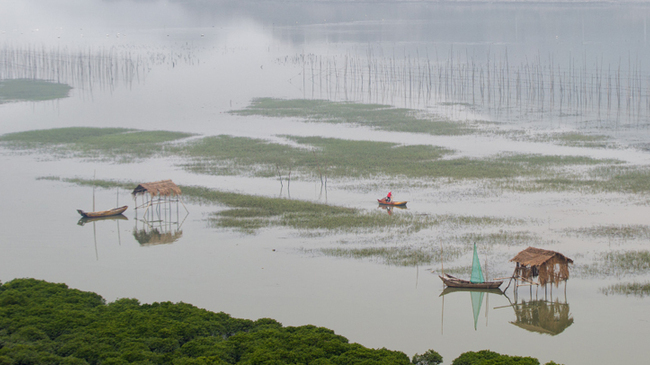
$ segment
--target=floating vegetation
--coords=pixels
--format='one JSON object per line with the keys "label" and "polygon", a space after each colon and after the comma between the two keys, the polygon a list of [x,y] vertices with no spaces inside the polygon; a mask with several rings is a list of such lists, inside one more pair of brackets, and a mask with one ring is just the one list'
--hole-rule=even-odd
{"label": "floating vegetation", "polygon": [[334,177],[351,177],[360,178],[378,176],[400,176],[418,178],[488,179],[505,179],[526,176],[546,175],[549,170],[568,166],[591,165],[619,162],[615,160],[596,159],[580,156],[505,155],[489,158],[443,158],[452,152],[440,147],[419,145],[405,146],[387,142],[359,141],[317,137],[287,137],[301,146],[297,147],[252,138],[223,136],[203,138],[186,145],[176,147],[176,152],[194,159],[194,161],[183,166],[190,171],[204,173],[219,173],[227,169],[231,172],[236,166],[241,172],[247,171],[257,176],[275,176],[281,169],[286,174],[291,171],[306,174]]}
{"label": "floating vegetation", "polygon": [[596,181],[594,187],[603,191],[631,193],[646,193],[650,192],[650,168],[646,167],[622,166],[611,165],[604,167],[599,167],[591,171],[591,175]]}
{"label": "floating vegetation", "polygon": [[566,233],[598,238],[605,238],[609,240],[629,240],[642,239],[646,240],[650,238],[650,226],[646,225],[603,225],[586,228],[568,229],[567,228]]}
{"label": "floating vegetation", "polygon": [[608,296],[611,295],[620,295],[642,297],[650,296],[650,282],[641,283],[635,282],[630,283],[622,283],[611,285],[605,288],[601,288],[600,292]]}
{"label": "floating vegetation", "polygon": [[580,272],[588,276],[613,276],[642,275],[650,272],[650,251],[644,250],[632,251],[620,251],[604,253],[593,264],[578,266]]}
{"label": "floating vegetation", "polygon": [[8,102],[19,101],[38,101],[51,100],[69,97],[69,91],[73,88],[68,85],[44,80],[26,79],[16,79],[0,80],[0,104]]}
{"label": "floating vegetation", "polygon": [[207,173],[223,171],[224,166],[235,166],[242,170],[251,172],[258,176],[275,176],[282,170],[286,175],[291,171],[314,175],[337,177],[357,177],[383,175],[431,176],[427,168],[432,162],[452,152],[445,149],[433,146],[404,146],[393,143],[383,142],[357,141],[316,137],[288,137],[303,146],[297,147],[250,138],[225,136],[203,138],[187,145],[178,147],[178,152],[194,159],[194,161],[184,166],[190,171]]}
{"label": "floating vegetation", "polygon": [[650,193],[650,168],[643,166],[621,166],[622,162],[614,160],[599,160],[603,163],[591,169],[587,169],[582,173],[561,172],[549,177],[524,180],[518,180],[514,179],[492,182],[494,188],[523,192],[556,191],[564,191],[594,193],[612,192],[632,194],[645,194]]}
{"label": "floating vegetation", "polygon": [[351,103],[347,102],[335,102],[324,100],[293,99],[289,100],[269,98],[256,98],[246,109],[230,111],[232,114],[243,115],[256,115],[272,117],[288,117],[301,118],[306,121],[314,122],[340,124],[349,124],[357,126],[367,126],[374,129],[399,132],[420,133],[436,135],[464,135],[476,132],[476,127],[464,122],[454,122],[443,118],[424,114],[411,109],[395,108],[387,105]]}
{"label": "floating vegetation", "polygon": [[323,248],[318,251],[327,256],[371,260],[380,262],[387,265],[398,266],[412,266],[428,264],[439,262],[441,252],[427,249],[411,247],[370,247],[366,248]]}
{"label": "floating vegetation", "polygon": [[7,134],[0,136],[0,141],[7,147],[17,149],[45,149],[63,155],[69,154],[75,156],[96,158],[113,159],[120,162],[129,162],[136,158],[147,158],[164,152],[164,143],[173,142],[191,136],[187,133],[162,131],[145,131],[121,128],[70,127],[64,128],[20,132]]}
{"label": "floating vegetation", "polygon": [[608,147],[609,145],[608,140],[610,139],[606,136],[600,135],[587,135],[575,132],[564,133],[556,134],[552,135],[552,139],[563,145],[577,147],[602,148]]}
{"label": "floating vegetation", "polygon": [[618,166],[622,161],[610,159],[597,159],[581,156],[555,156],[523,154],[504,154],[487,158],[450,158],[452,151],[440,147],[424,145],[402,145],[387,142],[357,141],[331,138],[284,136],[295,145],[275,143],[253,138],[225,136],[204,137],[183,143],[174,143],[192,135],[187,133],[160,131],[144,131],[120,128],[99,128],[73,127],[12,133],[0,136],[0,143],[9,148],[42,150],[65,157],[84,157],[125,162],[156,156],[182,156],[189,159],[179,165],[190,171],[207,174],[249,174],[260,177],[320,178],[322,182],[329,178],[363,178],[392,177],[426,179],[430,181],[476,180],[485,179],[490,181],[492,189],[505,189],[524,192],[539,191],[570,191],[642,193],[650,192],[650,169]]}
{"label": "floating vegetation", "polygon": [[542,245],[545,243],[542,238],[528,231],[511,231],[499,230],[498,232],[482,233],[468,233],[457,237],[458,241],[480,244],[482,247],[498,245],[513,246],[533,246]]}
{"label": "floating vegetation", "polygon": [[548,133],[539,133],[531,136],[520,131],[509,131],[506,135],[516,140],[523,140],[535,142],[554,143],[552,144],[574,147],[597,148],[606,148],[615,147],[614,143],[608,136],[602,135],[593,135],[576,132]]}

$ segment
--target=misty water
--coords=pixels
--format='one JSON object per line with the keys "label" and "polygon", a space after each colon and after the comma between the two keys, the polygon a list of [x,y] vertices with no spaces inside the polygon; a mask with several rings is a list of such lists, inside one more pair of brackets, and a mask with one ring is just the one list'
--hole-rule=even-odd
{"label": "misty water", "polygon": [[[195,174],[183,169],[181,158],[149,158],[126,163],[97,159],[63,157],[44,152],[1,148],[0,159],[2,198],[0,248],[0,281],[33,277],[100,294],[109,301],[126,297],[146,302],[180,301],[241,318],[274,318],[286,326],[311,324],[328,328],[364,346],[402,351],[410,356],[434,348],[449,363],[463,352],[483,349],[568,364],[645,363],[650,356],[650,301],[649,296],[607,292],[606,288],[617,283],[648,283],[650,276],[647,264],[632,272],[590,270],[604,253],[648,251],[648,236],[622,237],[571,234],[595,227],[648,227],[649,201],[645,194],[494,191],[470,181],[428,183],[396,178],[328,179],[325,190],[320,180],[304,178],[281,183],[277,177]],[[301,2],[105,1],[4,1],[0,5],[0,79],[33,78],[65,83],[73,87],[67,99],[0,103],[0,134],[65,127],[115,127],[186,132],[199,136],[232,135],[288,143],[286,136],[313,136],[439,146],[453,149],[457,156],[482,157],[519,153],[618,159],[631,166],[650,166],[650,118],[647,22],[650,8],[644,4],[482,4]],[[376,212],[376,200],[392,189],[396,200],[408,200],[408,208],[391,214],[475,216],[522,220],[517,227],[490,227],[490,234],[505,230],[534,238],[517,243],[494,243],[478,247],[490,278],[509,276],[515,265],[508,260],[529,245],[560,252],[574,260],[569,282],[551,290],[508,287],[507,296],[485,294],[479,307],[467,291],[443,295],[439,261],[420,265],[395,265],[380,257],[352,258],[324,254],[322,248],[424,247],[435,253],[453,243],[446,239],[463,234],[451,226],[435,226],[415,233],[379,232],[311,234],[287,228],[264,228],[253,233],[210,226],[207,217],[224,207],[189,202],[168,214],[164,223],[145,223],[141,212],[128,208],[125,220],[108,220],[80,225],[77,210],[106,209],[133,202],[129,191],[74,185],[64,179],[93,179],[146,182],[170,179],[177,183],[272,197],[306,200]],[[494,128],[495,134],[448,136],[382,131],[356,126],[230,114],[261,97],[342,101],[385,104],[443,116],[459,122],[482,121]],[[574,132],[608,137],[607,147],[566,146],[534,136]],[[569,89],[552,97],[548,83],[541,87],[540,80],[571,80]],[[476,80],[495,80],[490,88],[467,90],[472,70]],[[472,252],[466,251],[444,268],[470,266]],[[525,89],[527,80],[538,80],[521,93],[503,88],[506,79]],[[552,324],[522,316],[554,312]],[[147,242],[152,230],[165,236]],[[514,131],[528,138],[512,138]]]}

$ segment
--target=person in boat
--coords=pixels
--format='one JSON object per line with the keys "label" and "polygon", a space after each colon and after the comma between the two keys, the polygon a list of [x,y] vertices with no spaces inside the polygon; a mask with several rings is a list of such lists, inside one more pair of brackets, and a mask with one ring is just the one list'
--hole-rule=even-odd
{"label": "person in boat", "polygon": [[385,201],[388,202],[386,203],[391,202],[392,198],[392,192],[389,191],[385,199]]}

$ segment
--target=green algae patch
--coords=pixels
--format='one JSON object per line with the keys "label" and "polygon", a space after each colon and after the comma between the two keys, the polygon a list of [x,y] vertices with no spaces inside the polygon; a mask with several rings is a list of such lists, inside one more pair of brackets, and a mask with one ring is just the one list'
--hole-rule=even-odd
{"label": "green algae patch", "polygon": [[608,296],[611,295],[616,295],[635,296],[641,298],[645,297],[650,296],[650,282],[645,282],[641,283],[637,282],[631,282],[629,283],[622,283],[611,285],[607,287],[600,289],[600,292]]}
{"label": "green algae patch", "polygon": [[650,273],[650,251],[646,250],[631,250],[627,251],[614,251],[601,254],[592,264],[578,266],[579,273],[589,276],[595,277],[602,276],[608,276],[619,277],[633,275],[644,275]]}
{"label": "green algae patch", "polygon": [[9,102],[24,101],[41,101],[59,99],[68,97],[72,87],[66,84],[51,82],[52,81],[29,79],[8,79],[6,80],[0,80],[0,104]]}
{"label": "green algae patch", "polygon": [[17,149],[46,151],[54,153],[61,157],[85,157],[101,159],[109,159],[119,162],[128,162],[134,159],[140,159],[163,154],[165,149],[165,144],[183,139],[193,135],[188,133],[161,131],[145,131],[132,129],[118,128],[68,127],[70,128],[62,128],[11,133],[0,136],[0,142],[8,148]]}
{"label": "green algae patch", "polygon": [[402,108],[396,108],[386,105],[343,102],[335,102],[323,100],[293,99],[257,98],[252,101],[251,105],[244,109],[231,111],[232,114],[244,116],[261,116],[281,118],[299,118],[309,122],[314,122],[338,124],[346,124],[358,126],[365,126],[379,130],[452,136],[459,135],[465,135],[474,133],[478,130],[468,123],[460,122],[455,122],[438,117],[423,114],[414,110]]}
{"label": "green algae patch", "polygon": [[645,240],[650,239],[650,226],[646,225],[601,225],[585,228],[567,229],[566,232],[570,234],[581,236],[585,236],[593,238],[601,238],[609,240],[638,240],[642,239]]}
{"label": "green algae patch", "polygon": [[284,136],[298,145],[296,146],[243,137],[221,136],[207,137],[177,148],[176,152],[193,160],[183,166],[190,171],[208,174],[247,173],[263,177],[277,176],[278,173],[299,172],[303,174],[344,178],[366,178],[378,176],[399,176],[415,178],[488,179],[513,179],[521,176],[536,177],[546,176],[549,170],[578,166],[588,166],[606,163],[615,163],[615,160],[602,160],[579,156],[504,155],[488,158],[449,158],[454,152],[441,147],[422,145],[402,145],[388,142],[358,141],[332,138]]}

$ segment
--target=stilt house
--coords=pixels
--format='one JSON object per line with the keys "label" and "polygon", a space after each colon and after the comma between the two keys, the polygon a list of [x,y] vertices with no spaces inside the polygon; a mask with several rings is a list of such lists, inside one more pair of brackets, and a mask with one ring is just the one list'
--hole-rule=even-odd
{"label": "stilt house", "polygon": [[573,260],[557,252],[537,248],[530,247],[520,252],[513,258],[509,261],[517,263],[513,277],[516,279],[526,281],[532,283],[534,278],[538,278],[536,284],[540,285],[553,284],[557,287],[560,281],[566,281],[569,277],[569,264],[573,264]]}
{"label": "stilt house", "polygon": [[[184,205],[180,197],[182,194],[181,189],[171,180],[156,181],[158,182],[141,183],[133,190],[132,195],[136,203],[136,209],[143,208],[147,210],[155,204],[165,204],[173,202],[180,202]],[[143,200],[142,204],[137,205],[137,196],[141,196]]]}

